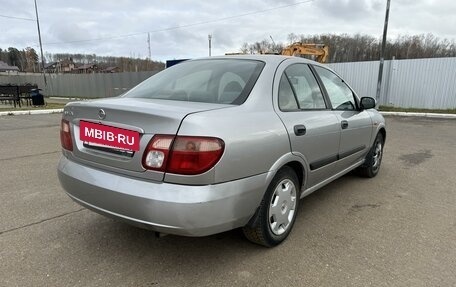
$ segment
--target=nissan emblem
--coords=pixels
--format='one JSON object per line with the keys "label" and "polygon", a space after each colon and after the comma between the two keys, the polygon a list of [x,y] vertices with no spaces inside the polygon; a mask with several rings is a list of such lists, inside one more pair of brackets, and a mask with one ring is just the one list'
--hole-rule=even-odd
{"label": "nissan emblem", "polygon": [[105,111],[102,109],[101,108],[98,112],[98,115],[99,119],[103,120],[104,118],[105,120],[106,115]]}

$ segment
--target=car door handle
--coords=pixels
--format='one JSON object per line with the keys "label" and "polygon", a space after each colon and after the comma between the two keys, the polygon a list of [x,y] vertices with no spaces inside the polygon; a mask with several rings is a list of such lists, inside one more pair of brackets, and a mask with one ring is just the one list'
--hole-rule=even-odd
{"label": "car door handle", "polygon": [[341,122],[341,128],[344,129],[348,128],[348,121],[344,120],[342,121]]}
{"label": "car door handle", "polygon": [[306,127],[303,125],[295,125],[294,128],[294,132],[296,136],[301,136],[306,134]]}

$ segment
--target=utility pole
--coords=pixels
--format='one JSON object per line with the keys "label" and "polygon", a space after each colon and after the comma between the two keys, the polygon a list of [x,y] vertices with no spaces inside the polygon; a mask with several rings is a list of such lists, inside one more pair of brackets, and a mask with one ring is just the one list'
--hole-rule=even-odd
{"label": "utility pole", "polygon": [[148,45],[148,58],[150,62],[151,59],[151,54],[150,39],[150,33],[148,33],[148,37],[147,41]]}
{"label": "utility pole", "polygon": [[274,40],[272,36],[270,34],[270,38],[272,42],[273,46],[273,47],[272,51],[268,51],[270,52],[277,53],[275,51],[276,45]]}
{"label": "utility pole", "polygon": [[274,46],[276,45],[274,40],[272,36],[270,34],[270,38]]}
{"label": "utility pole", "polygon": [[386,12],[385,17],[383,33],[382,45],[380,55],[380,60],[378,78],[376,96],[377,107],[379,105],[381,88],[382,83],[383,71],[384,59],[385,49],[387,37],[387,32],[389,16],[390,4],[390,0],[387,0]]}
{"label": "utility pole", "polygon": [[47,84],[44,67],[45,65],[43,52],[41,36],[40,29],[38,11],[37,4],[36,0],[34,0],[36,16],[37,28],[38,32],[40,49],[41,55],[41,63],[42,63],[41,67],[43,75],[45,87],[47,86]]}
{"label": "utility pole", "polygon": [[211,55],[211,42],[212,36],[210,33],[208,36],[209,51],[209,58]]}

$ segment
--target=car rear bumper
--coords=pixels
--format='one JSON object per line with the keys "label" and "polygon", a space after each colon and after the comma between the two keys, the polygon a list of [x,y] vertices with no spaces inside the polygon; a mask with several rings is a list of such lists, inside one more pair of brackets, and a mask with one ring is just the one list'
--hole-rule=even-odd
{"label": "car rear bumper", "polygon": [[58,166],[58,176],[62,186],[73,200],[87,208],[104,215],[122,220],[136,226],[164,233],[191,236],[203,236],[218,233],[245,225],[253,215],[260,203],[267,186],[269,177],[267,173],[233,181],[212,185],[194,186],[148,181],[141,179],[123,176],[79,164],[62,156]]}

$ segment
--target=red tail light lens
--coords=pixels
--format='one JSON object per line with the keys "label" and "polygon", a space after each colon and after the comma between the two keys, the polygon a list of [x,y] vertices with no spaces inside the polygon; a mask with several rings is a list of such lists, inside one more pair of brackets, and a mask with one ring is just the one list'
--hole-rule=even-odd
{"label": "red tail light lens", "polygon": [[167,171],[173,173],[191,175],[203,173],[213,167],[219,161],[224,149],[224,144],[222,140],[216,138],[200,137],[177,136],[173,145],[168,164]]}
{"label": "red tail light lens", "polygon": [[71,135],[70,124],[68,120],[66,120],[62,119],[61,124],[60,134],[61,146],[65,149],[71,151],[73,150],[73,145]]}
{"label": "red tail light lens", "polygon": [[160,135],[155,135],[147,147],[143,160],[143,165],[149,169],[159,170],[171,173],[190,175],[194,175],[203,173],[210,169],[218,162],[222,155],[224,150],[224,143],[221,139],[209,137],[174,136]]}

